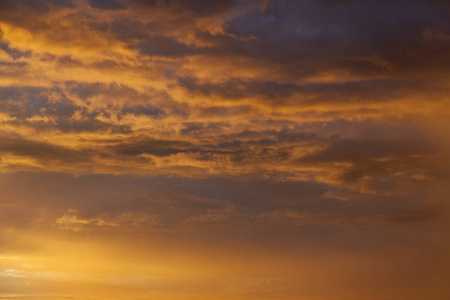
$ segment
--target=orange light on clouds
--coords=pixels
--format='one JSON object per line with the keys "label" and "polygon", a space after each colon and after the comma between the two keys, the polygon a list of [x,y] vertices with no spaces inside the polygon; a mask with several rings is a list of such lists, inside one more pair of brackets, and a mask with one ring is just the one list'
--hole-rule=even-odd
{"label": "orange light on clouds", "polygon": [[0,299],[204,299],[405,300],[446,299],[449,295],[449,145],[449,5],[441,1],[333,1],[173,0],[169,1],[115,0],[30,0],[0,1]]}

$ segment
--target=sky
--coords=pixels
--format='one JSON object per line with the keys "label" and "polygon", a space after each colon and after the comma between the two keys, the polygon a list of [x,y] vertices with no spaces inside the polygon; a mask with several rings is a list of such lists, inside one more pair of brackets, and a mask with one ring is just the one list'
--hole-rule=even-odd
{"label": "sky", "polygon": [[450,2],[439,0],[0,0],[0,299],[47,300],[71,299],[246,300],[254,299],[351,300],[450,300],[450,67]]}

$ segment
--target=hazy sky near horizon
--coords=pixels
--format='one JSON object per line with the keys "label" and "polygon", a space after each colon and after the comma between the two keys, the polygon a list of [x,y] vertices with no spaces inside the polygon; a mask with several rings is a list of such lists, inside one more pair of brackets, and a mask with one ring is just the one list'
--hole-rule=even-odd
{"label": "hazy sky near horizon", "polygon": [[79,0],[0,0],[0,299],[266,299],[425,300],[450,299],[450,156],[450,2],[440,0]]}

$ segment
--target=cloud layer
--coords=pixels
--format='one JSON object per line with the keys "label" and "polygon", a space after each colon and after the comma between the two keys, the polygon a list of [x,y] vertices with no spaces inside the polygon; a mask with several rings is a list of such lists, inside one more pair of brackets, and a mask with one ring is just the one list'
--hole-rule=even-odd
{"label": "cloud layer", "polygon": [[[432,285],[450,276],[440,265],[450,264],[443,251],[449,248],[448,234],[449,124],[450,5],[445,1],[403,0],[313,0],[292,1],[286,0],[78,0],[0,1],[0,268],[15,270],[26,277],[37,272],[78,272],[76,264],[64,269],[46,259],[52,255],[62,262],[83,260],[66,245],[74,243],[92,250],[91,265],[103,269],[123,254],[138,253],[135,259],[116,267],[118,275],[128,271],[137,276],[171,272],[171,259],[180,263],[180,276],[195,276],[191,266],[196,266],[203,277],[247,275],[245,284],[218,284],[214,295],[235,297],[240,293],[249,298],[265,294],[319,298],[324,294],[302,294],[300,290],[279,283],[267,284],[266,280],[293,278],[308,283],[319,281],[291,268],[330,272],[326,280],[335,280],[350,257],[356,257],[349,270],[342,272],[345,284],[374,282],[371,293],[376,296],[380,286],[412,287],[421,279]],[[203,292],[210,282],[179,283],[181,293],[193,285]],[[348,293],[329,288],[347,299],[369,299],[366,293]],[[256,271],[249,273],[239,264],[258,253],[249,265]],[[151,267],[159,254],[164,259],[158,271]],[[138,250],[153,243],[155,255]],[[448,289],[434,289],[438,297],[448,296]],[[357,268],[358,262],[371,266],[367,273]],[[327,267],[315,260],[321,257],[332,265]],[[20,264],[11,258],[23,253]],[[396,299],[409,299],[402,290]],[[88,239],[99,241],[97,246],[89,245]],[[105,250],[112,255],[102,260]],[[172,280],[158,286],[173,285]],[[163,299],[182,299],[165,295]],[[264,263],[267,255],[275,257]]]}

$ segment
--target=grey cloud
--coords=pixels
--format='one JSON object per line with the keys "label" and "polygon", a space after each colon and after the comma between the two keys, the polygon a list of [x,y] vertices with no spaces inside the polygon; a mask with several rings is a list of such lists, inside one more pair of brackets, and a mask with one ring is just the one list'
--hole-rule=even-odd
{"label": "grey cloud", "polygon": [[180,130],[180,133],[184,135],[193,134],[200,135],[216,133],[221,133],[224,128],[228,128],[232,125],[226,122],[209,122],[205,123],[197,122],[184,122],[183,124],[185,127]]}
{"label": "grey cloud", "polygon": [[[192,93],[198,93],[206,96],[217,97],[236,100],[257,97],[271,103],[281,103],[308,106],[326,103],[339,105],[341,104],[395,101],[404,98],[405,96],[422,95],[433,93],[438,96],[447,94],[445,87],[418,80],[379,79],[377,80],[362,80],[340,83],[316,83],[300,84],[285,82],[280,82],[252,80],[231,79],[225,82],[219,83],[203,83],[193,78],[179,78],[178,81],[180,85]],[[288,102],[285,98],[296,96],[295,102]]]}
{"label": "grey cloud", "polygon": [[138,41],[144,39],[148,38],[149,34],[147,26],[143,23],[139,21],[126,18],[120,18],[115,20],[109,25],[111,33],[118,39],[130,43]]}
{"label": "grey cloud", "polygon": [[[5,180],[1,181],[0,186],[4,192],[3,197],[11,202],[9,211],[15,211],[14,207],[20,207],[22,214],[16,223],[27,224],[21,217],[32,218],[37,212],[34,203],[39,202],[41,207],[51,209],[50,214],[53,218],[44,221],[50,222],[66,213],[70,209],[78,210],[77,217],[84,219],[91,219],[108,215],[112,220],[117,220],[125,213],[155,215],[163,227],[172,228],[177,225],[184,226],[184,221],[190,218],[200,218],[209,212],[217,213],[216,217],[222,213],[231,213],[230,208],[239,208],[240,212],[234,212],[236,218],[245,220],[276,207],[296,203],[299,209],[314,206],[316,201],[321,201],[320,196],[323,191],[323,186],[318,184],[285,182],[276,183],[257,180],[242,182],[238,179],[233,180],[219,179],[188,179],[179,177],[122,175],[118,176],[106,175],[85,175],[74,177],[67,174],[53,173],[15,173]],[[22,182],[23,189],[6,189],[7,182]],[[211,215],[202,221],[209,222],[214,222],[214,216]],[[143,221],[140,229],[145,230],[148,225]],[[324,205],[328,205],[331,200],[325,200]],[[49,192],[44,194],[37,192],[42,190]],[[26,192],[30,193],[30,197],[24,197]],[[235,220],[222,220],[233,223]]]}
{"label": "grey cloud", "polygon": [[448,212],[445,207],[439,206],[431,206],[429,205],[422,208],[414,210],[407,210],[402,214],[401,214],[388,218],[389,221],[394,223],[409,224],[418,224],[431,222],[436,221],[444,217]]}
{"label": "grey cloud", "polygon": [[168,3],[174,3],[174,5],[178,5],[200,15],[210,15],[218,12],[225,11],[230,9],[237,4],[236,0],[213,1],[205,0],[196,0],[192,1],[184,0],[169,0]]}
{"label": "grey cloud", "polygon": [[149,154],[163,157],[178,153],[187,151],[193,144],[184,141],[170,140],[157,140],[152,138],[142,137],[134,139],[128,140],[124,142],[111,147],[113,151],[120,155],[135,156],[143,154]]}
{"label": "grey cloud", "polygon": [[247,105],[234,105],[236,106],[229,107],[217,106],[201,107],[199,108],[200,112],[199,111],[200,116],[207,117],[219,116],[222,117],[240,115],[245,115],[252,112],[252,107]]}
{"label": "grey cloud", "polygon": [[279,131],[274,130],[256,131],[246,130],[239,133],[236,133],[225,136],[220,136],[216,139],[220,141],[217,145],[220,148],[237,149],[255,146],[260,147],[269,147],[267,146],[277,147],[280,152],[285,154],[281,156],[286,159],[290,156],[289,153],[297,146],[303,143],[317,144],[323,139],[316,136],[317,134],[293,130],[284,129]]}
{"label": "grey cloud", "polygon": [[62,132],[108,132],[113,134],[122,133],[131,133],[131,129],[129,125],[116,125],[101,121],[95,118],[95,116],[87,114],[83,120],[77,120],[59,119],[55,125],[41,124],[43,125],[35,124],[29,124],[37,129],[56,129]]}
{"label": "grey cloud", "polygon": [[[55,115],[63,117],[69,117],[75,112],[76,107],[70,100],[66,98],[63,92],[57,87],[50,89],[38,87],[17,87],[11,86],[9,87],[0,87],[0,106],[5,110],[9,112],[14,116],[21,119],[27,118],[36,115]],[[59,94],[58,101],[52,101],[50,98],[53,93]]]}
{"label": "grey cloud", "polygon": [[254,96],[261,96],[276,101],[277,98],[284,98],[293,94],[299,88],[294,84],[287,83],[285,84],[281,83],[257,81],[245,81],[238,79],[230,80],[226,82],[217,84],[211,83],[201,83],[193,78],[180,78],[178,79],[180,86],[181,86],[192,92],[210,96],[215,96],[227,99],[239,99]]}
{"label": "grey cloud", "polygon": [[122,113],[125,114],[140,115],[144,115],[149,116],[155,118],[161,118],[165,116],[166,115],[164,111],[158,108],[154,107],[150,105],[146,106],[142,105],[137,105],[139,106],[129,106],[122,108]]}
{"label": "grey cloud", "polygon": [[328,196],[346,200],[363,198],[367,196],[380,197],[391,194],[400,195],[420,186],[429,187],[435,182],[439,182],[445,179],[445,167],[438,162],[444,155],[443,150],[423,136],[417,133],[415,137],[409,137],[405,131],[401,137],[370,139],[370,132],[367,139],[363,138],[352,140],[333,137],[321,140],[322,145],[330,144],[323,149],[303,157],[294,159],[292,163],[304,166],[319,165],[332,167],[345,162],[345,167],[336,168],[333,178],[338,183],[330,185]]}
{"label": "grey cloud", "polygon": [[90,4],[92,8],[101,9],[106,9],[115,10],[126,9],[126,6],[119,1],[117,0],[89,0],[89,4]]}
{"label": "grey cloud", "polygon": [[[448,50],[450,43],[448,32],[449,26],[447,8],[441,8],[447,4],[437,1],[398,1],[394,2],[382,1],[272,1],[262,13],[259,9],[247,10],[226,21],[223,25],[225,36],[198,32],[198,37],[217,44],[208,53],[214,56],[227,56],[234,55],[251,57],[270,62],[277,63],[294,77],[307,76],[326,71],[347,70],[360,76],[385,76],[389,74],[401,74],[405,76],[424,70],[446,72],[442,63],[449,60]],[[383,58],[390,64],[390,69],[378,62],[367,60],[368,56]],[[430,38],[423,38],[428,31]]]}
{"label": "grey cloud", "polygon": [[91,161],[90,152],[88,151],[84,152],[70,149],[62,146],[50,144],[45,142],[34,141],[16,138],[2,137],[0,145],[0,152],[7,153],[11,153],[15,155],[33,158],[44,164],[54,162],[63,162],[71,164],[83,163]]}
{"label": "grey cloud", "polygon": [[[79,132],[98,131],[129,132],[128,126],[124,125],[119,126],[98,120],[96,117],[103,112],[99,111],[95,112],[88,112],[86,108],[77,106],[73,101],[69,99],[65,93],[61,88],[55,87],[50,89],[38,87],[9,87],[0,87],[0,109],[16,119],[8,122],[11,124],[31,126],[38,130],[58,130],[62,132]],[[48,117],[53,120],[47,121],[43,119],[40,121],[31,121],[27,118],[37,117]],[[74,119],[72,117],[75,113],[79,113],[82,118]]]}
{"label": "grey cloud", "polygon": [[330,146],[323,150],[313,154],[304,157],[300,159],[300,162],[348,162],[375,159],[397,157],[406,157],[416,155],[431,155],[437,153],[437,149],[425,141],[417,140],[339,140],[332,141]]}
{"label": "grey cloud", "polygon": [[205,16],[229,10],[237,5],[237,1],[233,0],[214,1],[204,0],[169,0],[159,1],[153,0],[149,1],[141,0],[133,0],[129,3],[135,3],[142,7],[155,8],[155,7],[168,9],[177,12],[182,13],[188,11],[194,14],[194,15]]}
{"label": "grey cloud", "polygon": [[176,110],[175,102],[166,91],[162,90],[149,89],[143,93],[127,85],[112,83],[111,84],[99,83],[65,82],[65,86],[70,94],[75,96],[88,103],[91,101],[91,98],[99,96],[109,101],[106,101],[108,105],[114,105],[115,103],[119,103],[124,107],[128,107],[132,110],[149,112],[149,110],[162,111],[158,114],[163,114],[163,108],[156,107],[157,104]]}
{"label": "grey cloud", "polygon": [[149,37],[140,42],[140,49],[139,53],[143,55],[156,56],[171,57],[175,57],[192,55],[199,52],[195,46],[186,45],[180,42],[173,38],[162,36],[155,36],[153,37]]}
{"label": "grey cloud", "polygon": [[73,0],[19,0],[15,1],[1,0],[0,3],[0,8],[5,12],[15,12],[23,8],[34,10],[41,12],[48,12],[52,6],[57,6],[74,8],[75,4]]}
{"label": "grey cloud", "polygon": [[29,57],[31,53],[30,51],[22,51],[18,49],[12,48],[10,47],[9,43],[3,42],[1,42],[2,35],[1,28],[0,30],[0,48],[3,50],[15,60],[20,58],[23,57]]}
{"label": "grey cloud", "polygon": [[277,141],[262,138],[252,141],[226,140],[214,143],[200,144],[193,144],[185,141],[177,140],[163,140],[140,136],[142,137],[128,139],[121,143],[106,147],[109,152],[127,157],[136,157],[145,154],[164,157],[180,153],[192,154],[192,158],[201,161],[209,161],[213,162],[217,160],[225,157],[230,160],[233,164],[241,165],[245,164],[257,167],[259,162],[284,162],[291,157],[292,146],[283,146],[277,147]]}

